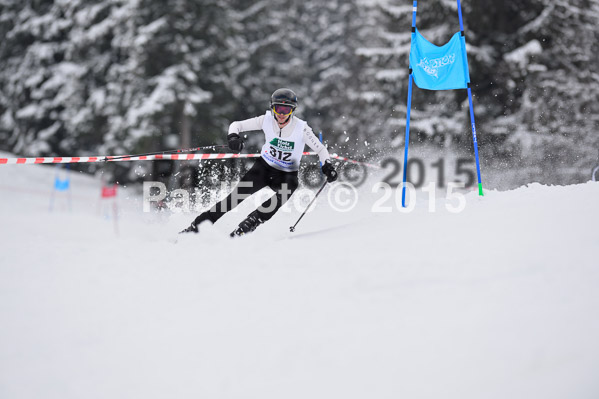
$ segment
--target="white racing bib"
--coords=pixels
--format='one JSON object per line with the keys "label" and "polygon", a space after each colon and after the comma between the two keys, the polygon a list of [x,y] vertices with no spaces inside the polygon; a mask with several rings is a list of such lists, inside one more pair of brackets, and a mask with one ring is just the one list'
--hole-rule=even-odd
{"label": "white racing bib", "polygon": [[290,137],[284,138],[278,137],[273,128],[275,121],[270,111],[267,111],[263,122],[262,129],[264,131],[266,140],[261,152],[261,157],[271,166],[279,170],[288,172],[297,171],[299,167],[305,144],[304,137],[304,129],[306,122],[297,118],[295,127]]}

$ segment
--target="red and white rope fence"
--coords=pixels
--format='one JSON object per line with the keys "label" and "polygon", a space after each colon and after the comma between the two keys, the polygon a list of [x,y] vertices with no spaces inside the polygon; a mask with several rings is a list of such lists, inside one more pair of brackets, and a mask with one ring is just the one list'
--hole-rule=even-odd
{"label": "red and white rope fence", "polygon": [[[80,163],[117,162],[128,161],[174,160],[184,161],[195,160],[224,159],[247,158],[253,158],[260,157],[260,154],[213,153],[215,154],[162,154],[142,156],[101,156],[79,157],[43,157],[21,158],[0,158],[0,165],[19,164],[39,164]],[[335,155],[331,155],[332,158],[347,162],[364,165],[369,167],[380,168],[378,165],[357,161]],[[313,152],[304,152],[303,155],[317,155]]]}

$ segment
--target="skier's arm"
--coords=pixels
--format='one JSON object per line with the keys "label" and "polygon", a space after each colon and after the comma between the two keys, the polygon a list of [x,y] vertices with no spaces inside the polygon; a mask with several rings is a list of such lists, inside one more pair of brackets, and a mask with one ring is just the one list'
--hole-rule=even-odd
{"label": "skier's arm", "polygon": [[235,121],[230,124],[228,131],[228,135],[235,134],[239,136],[242,132],[250,131],[254,131],[261,130],[264,118],[264,115],[256,117],[240,121]]}
{"label": "skier's arm", "polygon": [[316,152],[319,158],[320,162],[324,165],[327,160],[330,160],[330,155],[327,149],[318,139],[313,132],[313,131],[307,124],[304,129],[304,139],[309,148]]}
{"label": "skier's arm", "polygon": [[264,116],[256,117],[240,121],[235,121],[230,124],[227,137],[229,148],[235,151],[239,152],[243,149],[244,145],[243,137],[241,139],[240,133],[244,132],[249,131],[261,130]]}

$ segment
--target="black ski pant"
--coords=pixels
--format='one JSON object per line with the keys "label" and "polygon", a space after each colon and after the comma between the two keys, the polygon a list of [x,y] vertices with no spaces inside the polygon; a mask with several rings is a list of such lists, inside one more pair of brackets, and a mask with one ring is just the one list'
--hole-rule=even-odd
{"label": "black ski pant", "polygon": [[243,200],[265,187],[270,187],[275,193],[259,207],[257,211],[260,218],[264,221],[269,220],[291,196],[298,186],[298,171],[288,172],[281,171],[270,166],[261,158],[258,159],[242,178],[238,184],[228,196],[215,205],[209,210],[204,212],[195,219],[196,226],[207,219],[214,223],[226,213],[234,208]]}

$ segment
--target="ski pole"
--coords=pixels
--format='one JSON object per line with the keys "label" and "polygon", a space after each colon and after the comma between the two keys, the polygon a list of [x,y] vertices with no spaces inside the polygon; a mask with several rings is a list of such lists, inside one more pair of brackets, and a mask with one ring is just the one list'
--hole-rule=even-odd
{"label": "ski pole", "polygon": [[214,145],[210,146],[198,147],[195,148],[181,149],[149,153],[129,155],[117,156],[110,156],[104,157],[103,161],[107,162],[108,161],[119,160],[119,159],[135,157],[147,156],[167,154],[181,153],[192,152],[209,149],[224,148],[229,146],[226,145]]}
{"label": "ski pole", "polygon": [[290,232],[294,232],[295,230],[295,228],[299,222],[303,217],[306,213],[312,204],[316,199],[318,196],[322,191],[326,185],[327,183],[326,179],[324,183],[322,186],[318,191],[315,196],[307,207],[293,226],[290,227]]}

